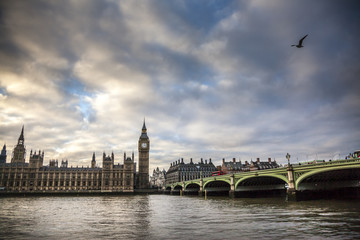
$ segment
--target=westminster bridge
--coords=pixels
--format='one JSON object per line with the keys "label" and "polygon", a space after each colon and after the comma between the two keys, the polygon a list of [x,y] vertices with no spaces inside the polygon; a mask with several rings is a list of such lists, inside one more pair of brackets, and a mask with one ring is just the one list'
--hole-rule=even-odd
{"label": "westminster bridge", "polygon": [[209,177],[186,181],[167,184],[165,188],[166,192],[173,194],[187,194],[191,195],[198,194],[201,196],[208,194],[212,195],[227,194],[231,197],[240,196],[240,197],[252,192],[262,193],[268,193],[278,191],[286,193],[289,200],[296,200],[302,192],[315,192],[350,189],[354,189],[359,198],[360,192],[360,157],[346,160],[335,160],[321,163],[288,165],[289,166],[274,169],[270,169],[236,173]]}

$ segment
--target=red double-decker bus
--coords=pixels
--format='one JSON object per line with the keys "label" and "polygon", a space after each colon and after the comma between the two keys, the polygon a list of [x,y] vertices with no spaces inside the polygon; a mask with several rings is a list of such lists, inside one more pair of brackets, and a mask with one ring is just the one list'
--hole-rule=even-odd
{"label": "red double-decker bus", "polygon": [[216,172],[212,172],[212,176],[217,176],[224,175],[223,171],[214,171]]}

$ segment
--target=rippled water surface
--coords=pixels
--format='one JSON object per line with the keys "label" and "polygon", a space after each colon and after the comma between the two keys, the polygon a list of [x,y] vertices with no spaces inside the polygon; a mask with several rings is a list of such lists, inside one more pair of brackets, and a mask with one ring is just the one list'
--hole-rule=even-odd
{"label": "rippled water surface", "polygon": [[296,202],[286,202],[281,198],[253,199],[235,199],[216,197],[206,199],[198,197],[159,195],[138,195],[136,196],[97,196],[87,197],[83,196],[45,197],[14,197],[0,198],[0,239],[256,239],[360,239],[360,200],[339,201],[327,200]]}

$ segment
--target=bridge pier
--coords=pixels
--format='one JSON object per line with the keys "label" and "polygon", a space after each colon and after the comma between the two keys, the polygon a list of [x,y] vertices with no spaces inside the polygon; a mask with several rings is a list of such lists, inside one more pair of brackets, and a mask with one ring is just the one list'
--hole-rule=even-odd
{"label": "bridge pier", "polygon": [[289,164],[287,169],[288,179],[289,180],[287,192],[286,199],[286,201],[297,201],[297,192],[295,187],[294,176],[293,167]]}
{"label": "bridge pier", "polygon": [[229,197],[231,198],[235,198],[235,187],[234,174],[231,174],[230,177],[230,186]]}
{"label": "bridge pier", "polygon": [[201,176],[200,181],[200,189],[198,193],[199,196],[202,197],[206,194],[203,192],[203,180]]}
{"label": "bridge pier", "polygon": [[235,198],[235,191],[231,190],[229,192],[229,197],[231,198]]}
{"label": "bridge pier", "polygon": [[297,201],[297,196],[298,194],[296,190],[292,189],[288,189],[286,195],[286,201]]}

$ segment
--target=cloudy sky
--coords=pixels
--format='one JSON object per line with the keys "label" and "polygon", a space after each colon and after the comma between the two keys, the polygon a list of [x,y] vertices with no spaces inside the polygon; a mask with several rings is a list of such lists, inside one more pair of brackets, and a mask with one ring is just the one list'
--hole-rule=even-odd
{"label": "cloudy sky", "polygon": [[[51,1],[17,1],[9,0],[0,2],[0,144],[7,144],[9,163],[12,149],[17,142],[23,124],[25,126],[26,162],[31,149],[45,151],[45,165],[52,159],[68,159],[71,165],[88,166],[94,151],[100,166],[102,152],[115,153],[115,163],[122,162],[122,154],[134,151],[137,159],[137,144],[145,117],[151,143],[150,172],[156,167],[168,169],[171,163],[180,158],[189,163],[190,156],[195,161],[211,158],[216,165],[221,165],[221,158],[243,160],[275,158],[277,162],[286,163],[285,155],[289,151],[293,162],[320,159],[336,159],[360,148],[360,3],[356,1],[303,1],[274,0],[252,1],[180,0],[128,1],[124,0],[92,1],[87,0]],[[290,47],[307,34],[303,48]]]}

